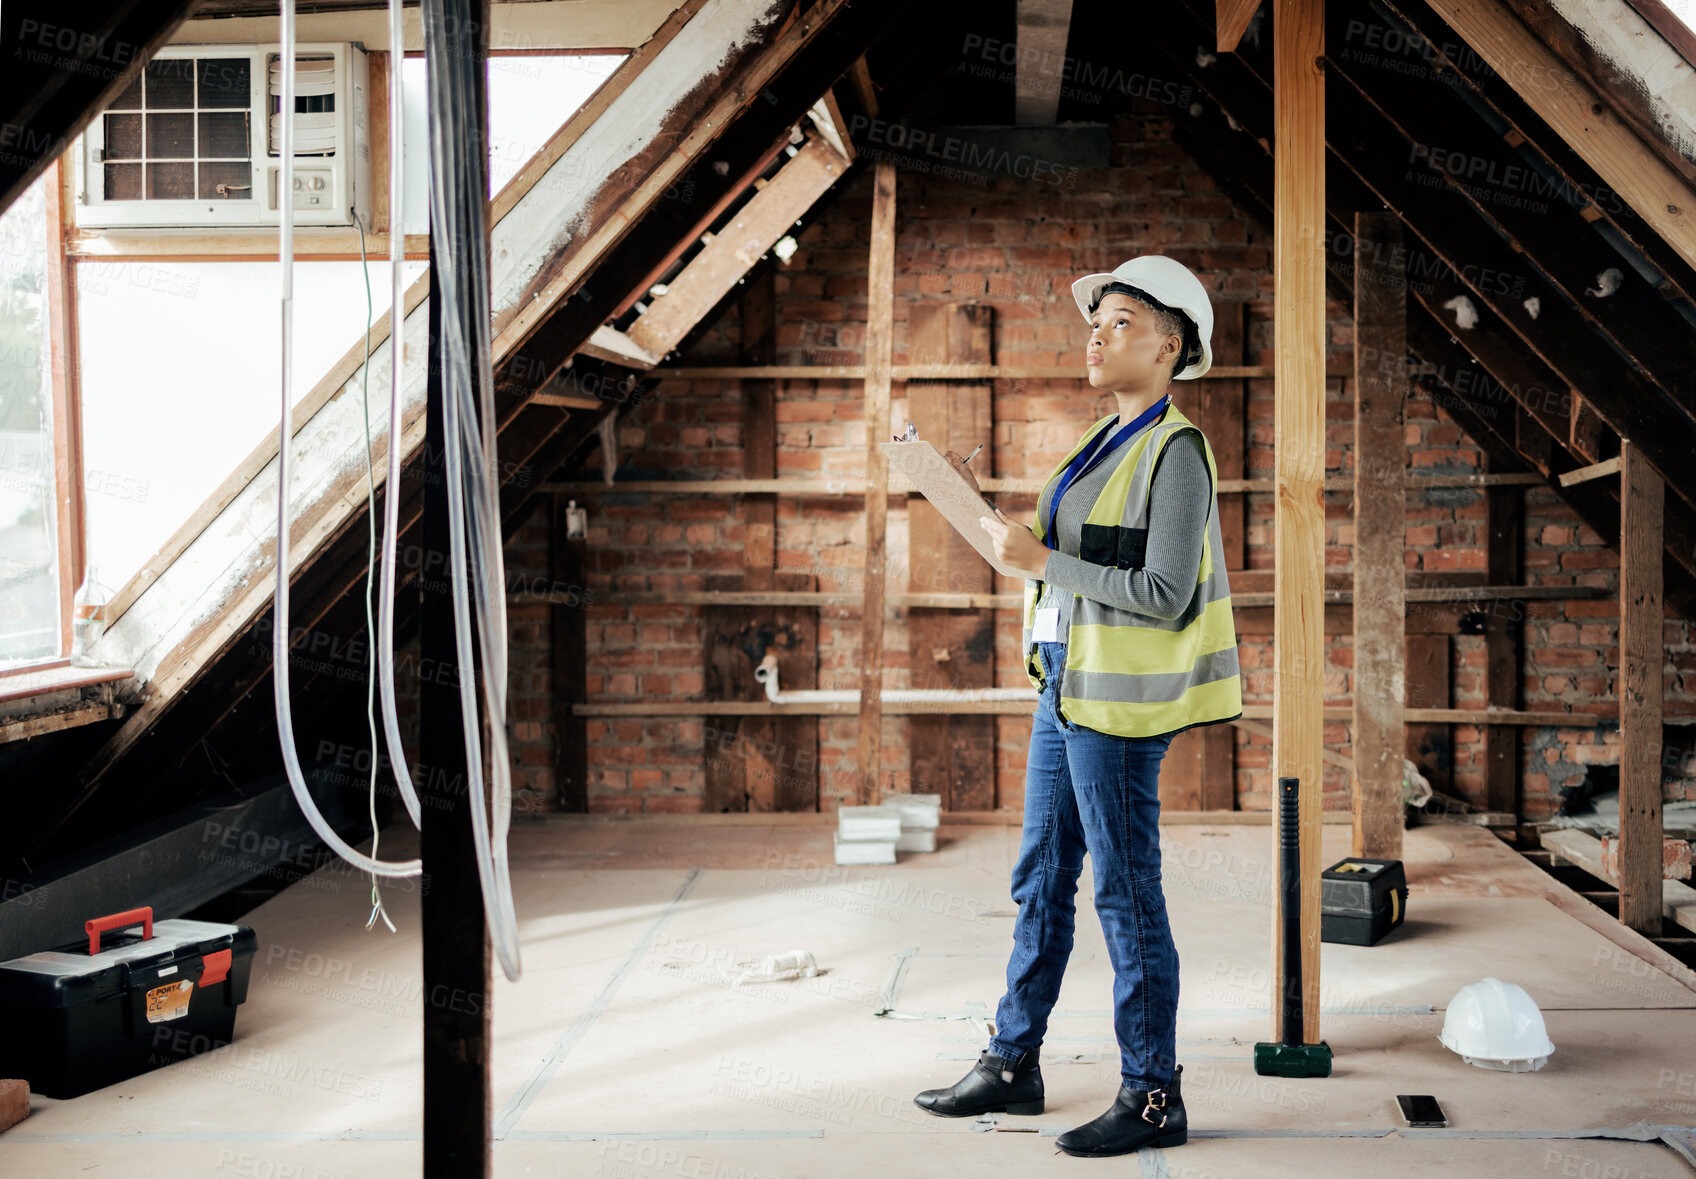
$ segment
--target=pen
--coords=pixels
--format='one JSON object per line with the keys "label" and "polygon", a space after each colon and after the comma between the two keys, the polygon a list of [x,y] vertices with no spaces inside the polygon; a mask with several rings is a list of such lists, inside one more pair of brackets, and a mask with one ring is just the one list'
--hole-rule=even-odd
{"label": "pen", "polygon": [[968,463],[976,454],[982,450],[983,444],[980,443],[963,461],[963,463]]}

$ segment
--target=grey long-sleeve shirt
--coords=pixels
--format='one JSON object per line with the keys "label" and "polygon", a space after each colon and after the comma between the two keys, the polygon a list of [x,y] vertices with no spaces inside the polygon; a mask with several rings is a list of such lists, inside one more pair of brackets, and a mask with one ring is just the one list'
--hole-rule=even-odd
{"label": "grey long-sleeve shirt", "polygon": [[[1176,618],[1190,601],[1196,584],[1205,537],[1203,529],[1211,504],[1211,484],[1202,442],[1193,432],[1186,432],[1168,442],[1150,490],[1149,527],[1144,567],[1125,570],[1084,561],[1079,556],[1083,522],[1114,470],[1132,450],[1128,444],[1072,485],[1063,499],[1055,522],[1059,548],[1048,556],[1038,608],[1059,607],[1058,641],[1067,641],[1074,593],[1112,606],[1162,618]],[[1039,500],[1038,511],[1045,520],[1050,496],[1047,492]]]}

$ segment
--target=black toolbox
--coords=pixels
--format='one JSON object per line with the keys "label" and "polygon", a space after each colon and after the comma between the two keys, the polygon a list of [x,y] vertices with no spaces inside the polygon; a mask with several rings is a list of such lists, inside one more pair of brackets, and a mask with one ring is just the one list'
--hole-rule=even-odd
{"label": "black toolbox", "polygon": [[[0,963],[0,1019],[7,1031],[0,1039],[0,1076],[25,1078],[33,1092],[56,1098],[73,1097],[231,1042],[237,1007],[245,1000],[256,942],[254,931],[246,926],[177,919],[153,922],[151,909],[142,908],[91,920],[85,926],[89,940]],[[141,935],[122,931],[138,924]],[[114,933],[102,949],[101,934]]]}
{"label": "black toolbox", "polygon": [[1408,892],[1403,864],[1401,860],[1348,857],[1321,873],[1321,941],[1366,946],[1374,945],[1401,923],[1404,917]]}

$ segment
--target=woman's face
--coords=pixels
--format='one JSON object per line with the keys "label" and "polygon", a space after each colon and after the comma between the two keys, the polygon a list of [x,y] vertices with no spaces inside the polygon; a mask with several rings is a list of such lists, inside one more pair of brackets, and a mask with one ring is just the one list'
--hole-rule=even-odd
{"label": "woman's face", "polygon": [[1157,327],[1155,312],[1135,298],[1115,291],[1104,297],[1092,316],[1087,354],[1088,374],[1091,385],[1098,389],[1112,391],[1151,387],[1159,380],[1162,367],[1169,374],[1181,347],[1181,337],[1161,332]]}

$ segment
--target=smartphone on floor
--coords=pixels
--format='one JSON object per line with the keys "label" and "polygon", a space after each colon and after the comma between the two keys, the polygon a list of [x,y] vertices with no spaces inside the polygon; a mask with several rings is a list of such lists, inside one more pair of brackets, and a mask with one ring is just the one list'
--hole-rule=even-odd
{"label": "smartphone on floor", "polygon": [[1446,1118],[1440,1106],[1432,1095],[1397,1095],[1396,1099],[1404,1119],[1410,1127],[1446,1127]]}

